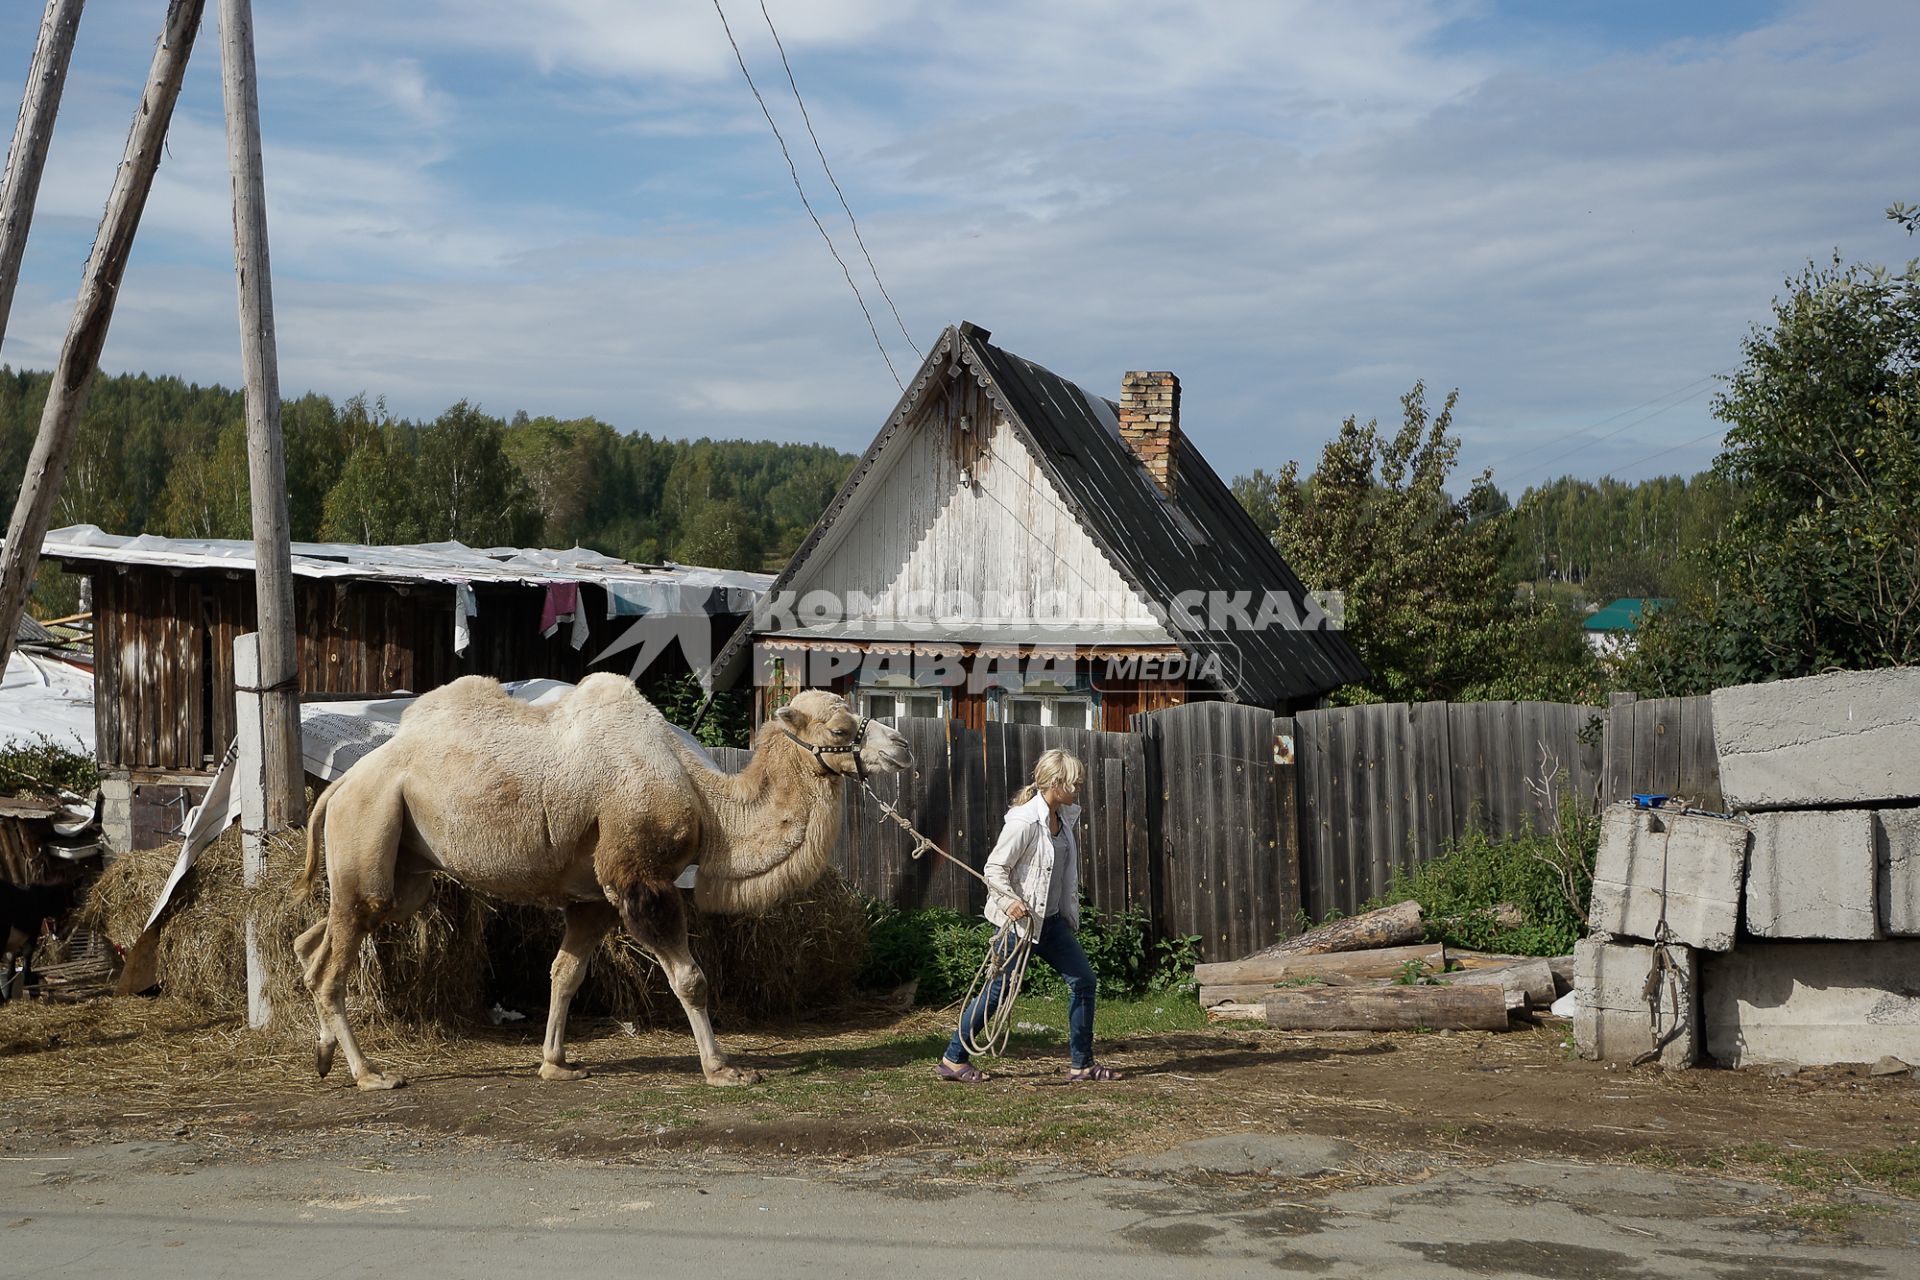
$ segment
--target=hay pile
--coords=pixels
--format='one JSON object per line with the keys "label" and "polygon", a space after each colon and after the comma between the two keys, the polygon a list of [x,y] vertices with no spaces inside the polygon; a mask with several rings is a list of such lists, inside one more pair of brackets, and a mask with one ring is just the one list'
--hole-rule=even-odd
{"label": "hay pile", "polygon": [[[238,826],[230,828],[202,853],[178,889],[161,928],[157,959],[158,980],[165,994],[217,1013],[244,1014],[246,1007],[244,924],[250,905],[266,970],[266,995],[276,1012],[275,1027],[311,1028],[311,1007],[292,948],[293,938],[321,916],[323,900],[307,901],[296,884],[305,857],[303,830],[269,838],[263,880],[251,894],[243,885],[241,841]],[[428,904],[411,919],[379,931],[362,950],[366,960],[349,983],[349,1007],[358,1020],[376,1025],[388,1021],[416,1026],[463,1023],[482,1014],[490,981],[484,931],[491,909],[484,900],[444,881],[436,884]],[[101,876],[83,906],[85,919],[123,948],[137,938],[178,853],[165,848],[122,855]]]}
{"label": "hay pile", "polygon": [[[721,1018],[778,1019],[804,1015],[845,1001],[863,964],[868,944],[866,916],[860,899],[832,868],[800,896],[761,916],[702,914],[688,905],[690,945],[709,983],[709,1010]],[[573,1014],[606,1016],[642,1025],[685,1026],[685,1016],[661,969],[618,928],[602,940],[572,1007]],[[559,912],[533,907],[501,906],[489,927],[497,994],[508,1005],[533,1013],[546,1009],[549,968],[563,932]]]}
{"label": "hay pile", "polygon": [[[496,1002],[521,1010],[537,1025],[547,1008],[549,971],[563,928],[558,911],[496,903],[439,878],[426,908],[407,921],[384,928],[368,941],[349,987],[349,1009],[359,1027],[421,1029],[457,1026],[481,1017]],[[278,1030],[311,1034],[312,1009],[291,948],[294,937],[320,916],[322,900],[305,901],[295,884],[304,861],[304,830],[271,837],[263,883],[250,895],[242,884],[241,845],[237,826],[204,850],[178,890],[160,934],[156,968],[163,993],[207,1010],[237,1016],[245,1014],[244,921],[251,904],[267,973],[267,991]],[[723,1017],[777,1018],[804,1015],[848,996],[865,954],[868,934],[860,900],[832,870],[802,896],[761,917],[706,916],[690,909],[692,947],[709,981],[711,1009]],[[606,1015],[641,1025],[684,1026],[684,1015],[658,967],[617,930],[603,942],[572,1008],[575,1015]],[[161,849],[123,855],[100,877],[82,908],[86,922],[124,948],[137,939],[178,851]]]}

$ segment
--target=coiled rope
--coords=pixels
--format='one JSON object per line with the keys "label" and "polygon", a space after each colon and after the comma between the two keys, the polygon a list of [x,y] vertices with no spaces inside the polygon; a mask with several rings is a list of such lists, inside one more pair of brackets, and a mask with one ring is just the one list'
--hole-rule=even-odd
{"label": "coiled rope", "polygon": [[[1023,921],[1009,920],[995,932],[982,965],[970,984],[961,1005],[960,1039],[969,1055],[999,1055],[1011,1035],[1013,1006],[1025,977],[1039,923],[1030,917]],[[981,882],[992,896],[1005,896],[979,872],[944,849],[914,827],[911,822],[880,796],[864,775],[859,782],[884,815],[916,840],[909,857],[917,859],[930,850]],[[997,985],[1000,995],[996,1006],[977,1031],[969,1026],[967,1015],[977,1000]]]}

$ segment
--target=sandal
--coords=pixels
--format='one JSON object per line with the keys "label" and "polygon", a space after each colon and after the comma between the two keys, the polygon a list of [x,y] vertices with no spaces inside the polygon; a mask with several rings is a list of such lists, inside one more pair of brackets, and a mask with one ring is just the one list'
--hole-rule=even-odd
{"label": "sandal", "polygon": [[984,1083],[992,1078],[989,1074],[982,1071],[970,1063],[954,1066],[943,1060],[936,1066],[936,1075],[944,1081],[972,1084]]}
{"label": "sandal", "polygon": [[1095,1063],[1083,1068],[1072,1068],[1068,1073],[1068,1083],[1091,1082],[1108,1082],[1124,1080],[1124,1076],[1121,1072],[1099,1063]]}

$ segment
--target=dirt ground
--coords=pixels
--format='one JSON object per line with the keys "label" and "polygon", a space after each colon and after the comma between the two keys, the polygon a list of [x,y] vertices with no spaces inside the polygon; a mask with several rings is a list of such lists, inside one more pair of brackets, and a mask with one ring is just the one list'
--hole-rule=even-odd
{"label": "dirt ground", "polygon": [[530,1022],[431,1039],[373,1027],[362,1038],[375,1061],[410,1076],[404,1090],[361,1094],[336,1075],[317,1080],[304,1030],[270,1037],[167,1000],[101,1000],[76,1006],[0,1007],[0,1152],[147,1139],[187,1139],[215,1153],[308,1154],[347,1149],[375,1135],[394,1147],[497,1146],[522,1155],[640,1160],[656,1152],[783,1156],[824,1163],[898,1154],[941,1160],[964,1176],[994,1177],[1036,1160],[1095,1167],[1221,1133],[1296,1133],[1342,1138],[1360,1153],[1334,1174],[1361,1180],[1407,1156],[1469,1164],[1537,1157],[1754,1173],[1824,1194],[1863,1169],[1873,1190],[1920,1197],[1920,1082],[1830,1070],[1797,1074],[1611,1068],[1573,1058],[1564,1022],[1505,1033],[1301,1035],[1230,1027],[1142,1034],[1102,1045],[1102,1058],[1129,1073],[1124,1083],[1068,1086],[1059,1035],[1022,1035],[985,1086],[942,1084],[930,1072],[949,1025],[944,1013],[857,1006],[812,1024],[722,1031],[735,1062],[764,1072],[762,1084],[733,1090],[704,1086],[686,1033],[575,1023],[571,1051],[595,1073],[580,1083],[544,1083],[534,1075],[540,1030]]}

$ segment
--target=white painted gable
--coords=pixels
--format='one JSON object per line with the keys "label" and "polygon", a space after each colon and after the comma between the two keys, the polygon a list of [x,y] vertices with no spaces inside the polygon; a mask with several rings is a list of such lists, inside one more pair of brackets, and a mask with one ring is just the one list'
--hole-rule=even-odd
{"label": "white painted gable", "polygon": [[1120,643],[1169,643],[1168,634],[1072,514],[1043,470],[1003,417],[995,413],[987,446],[965,470],[941,412],[926,413],[891,446],[834,526],[787,585],[799,598],[816,589],[849,598],[848,624],[926,619],[931,609],[956,632],[976,626],[1043,619],[1082,631],[1127,633]]}

